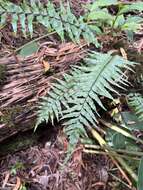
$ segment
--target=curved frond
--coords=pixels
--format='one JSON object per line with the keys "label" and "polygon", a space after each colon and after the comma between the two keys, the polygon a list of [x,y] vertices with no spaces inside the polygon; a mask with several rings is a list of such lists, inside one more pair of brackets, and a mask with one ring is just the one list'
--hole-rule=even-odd
{"label": "curved frond", "polygon": [[[97,105],[104,109],[105,109],[104,105],[102,104],[101,97],[106,97],[113,100],[112,93],[118,94],[118,88],[122,88],[123,85],[128,85],[127,77],[125,77],[124,70],[129,69],[137,63],[126,60],[119,56],[113,56],[109,54],[104,54],[93,52],[85,59],[86,66],[74,67],[70,75],[66,73],[65,78],[58,86],[59,94],[54,91],[50,92],[53,94],[52,99],[52,104],[55,105],[57,100],[53,97],[59,95],[58,100],[60,105],[66,102],[68,106],[60,107],[60,112],[59,112],[57,108],[57,114],[60,113],[60,117],[64,120],[65,129],[67,134],[71,140],[75,139],[73,144],[78,141],[79,137],[86,135],[85,126],[97,126],[97,119],[99,116],[98,112]],[[52,117],[53,115],[53,110],[55,113],[55,109],[52,107],[48,107],[47,113],[42,108],[39,112],[50,115],[52,111]],[[70,86],[69,92],[67,90],[68,86]],[[46,105],[46,102],[43,103]],[[62,93],[59,92],[62,91]]]}

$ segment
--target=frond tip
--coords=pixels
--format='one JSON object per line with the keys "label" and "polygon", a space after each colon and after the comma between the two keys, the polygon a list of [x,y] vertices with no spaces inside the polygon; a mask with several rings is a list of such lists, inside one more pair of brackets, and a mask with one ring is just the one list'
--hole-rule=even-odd
{"label": "frond tip", "polygon": [[139,118],[139,119],[143,121],[143,96],[142,95],[138,93],[133,93],[135,94],[130,94],[128,97],[128,103],[130,107],[134,110],[136,114]]}

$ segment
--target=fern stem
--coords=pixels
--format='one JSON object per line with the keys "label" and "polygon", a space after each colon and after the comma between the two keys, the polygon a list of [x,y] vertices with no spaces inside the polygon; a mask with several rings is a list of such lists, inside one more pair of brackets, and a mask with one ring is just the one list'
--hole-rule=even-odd
{"label": "fern stem", "polygon": [[110,172],[108,172],[110,176],[111,175],[116,181],[118,181],[128,188],[132,190],[132,187],[130,186],[119,178]]}

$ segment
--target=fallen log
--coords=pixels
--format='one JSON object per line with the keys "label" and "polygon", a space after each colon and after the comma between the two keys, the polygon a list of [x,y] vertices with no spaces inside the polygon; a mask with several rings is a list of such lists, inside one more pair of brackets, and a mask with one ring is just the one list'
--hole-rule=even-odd
{"label": "fallen log", "polygon": [[82,59],[86,55],[84,48],[85,44],[79,45],[72,43],[67,43],[58,45],[56,44],[52,44],[48,42],[40,46],[39,51],[35,54],[28,57],[24,58],[14,55],[8,58],[4,58],[0,59],[0,67],[2,71],[0,74],[0,142],[12,136],[20,131],[25,131],[30,129],[34,127],[36,119],[36,107],[40,97],[46,95],[50,89],[51,83],[55,77],[61,77],[64,71],[69,69],[70,66],[76,63]]}

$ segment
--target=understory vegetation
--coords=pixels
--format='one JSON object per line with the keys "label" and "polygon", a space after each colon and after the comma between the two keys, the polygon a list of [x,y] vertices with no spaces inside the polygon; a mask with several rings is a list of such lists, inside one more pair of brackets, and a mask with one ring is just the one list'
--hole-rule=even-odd
{"label": "understory vegetation", "polygon": [[[143,61],[141,62],[133,55],[140,56],[142,52],[141,40],[139,47],[136,51],[130,53],[130,47],[137,38],[136,36],[142,32],[143,16],[143,2],[139,1],[135,2],[112,0],[96,0],[82,5],[83,10],[81,15],[77,16],[72,9],[70,0],[65,3],[61,1],[57,4],[51,1],[43,2],[39,0],[24,0],[19,3],[15,3],[5,0],[0,1],[0,26],[2,30],[8,22],[12,27],[13,35],[16,36],[20,33],[24,39],[31,38],[30,42],[14,51],[21,56],[28,56],[39,50],[34,44],[43,37],[36,39],[32,39],[36,27],[44,27],[47,33],[43,36],[54,36],[59,43],[72,42],[76,44],[84,50],[84,55],[79,61],[63,71],[60,77],[54,78],[46,95],[40,98],[37,103],[37,119],[35,131],[44,123],[51,123],[54,128],[57,124],[61,124],[60,130],[62,129],[68,140],[64,164],[67,164],[78,147],[82,147],[83,154],[100,154],[107,155],[116,166],[124,177],[119,182],[129,189],[135,188],[139,190],[143,190],[143,148],[142,150],[143,141]],[[49,66],[45,65],[45,74],[49,73]],[[0,85],[2,81],[1,76],[4,72],[0,70]]]}

